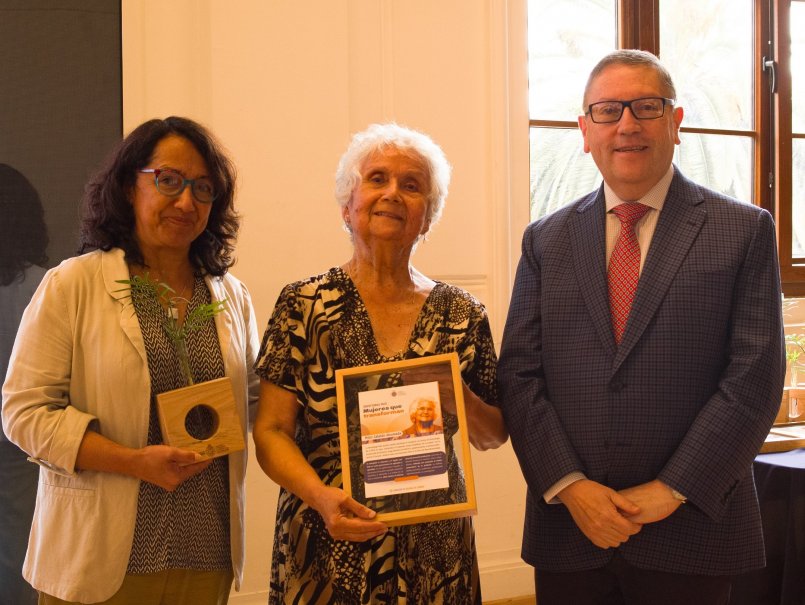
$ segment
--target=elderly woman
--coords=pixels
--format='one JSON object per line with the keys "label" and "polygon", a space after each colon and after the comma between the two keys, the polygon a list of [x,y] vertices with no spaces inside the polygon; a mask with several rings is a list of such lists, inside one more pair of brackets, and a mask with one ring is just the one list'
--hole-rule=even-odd
{"label": "elderly woman", "polygon": [[[154,403],[156,394],[184,386],[183,373],[161,320],[168,307],[175,308],[180,322],[198,306],[226,300],[224,311],[188,336],[189,362],[197,381],[231,377],[245,437],[248,401],[258,382],[251,369],[258,343],[250,298],[242,284],[228,273],[239,221],[233,207],[234,168],[204,127],[187,119],[173,117],[148,121],[131,132],[116,148],[103,169],[88,184],[83,202],[82,255],[65,261],[47,273],[23,316],[3,391],[3,422],[7,436],[41,465],[39,489],[24,576],[40,593],[40,603],[181,604],[225,604],[233,578],[240,579],[243,559],[243,486],[246,455],[243,451],[212,460],[163,444]],[[145,275],[168,286],[173,297],[157,299],[121,292],[121,281]],[[211,419],[200,416],[196,430]]]}
{"label": "elderly woman", "polygon": [[[440,603],[462,605],[482,603],[471,519],[465,518],[389,528],[374,519],[374,512],[346,495],[342,487],[334,370],[455,351],[460,359],[470,440],[479,450],[498,446],[508,438],[496,400],[496,358],[485,308],[466,291],[430,279],[411,266],[411,253],[441,215],[451,170],[440,148],[426,135],[392,124],[374,125],[353,138],[336,171],[336,196],[354,247],[351,259],[327,273],[288,285],[283,289],[266,330],[256,370],[263,381],[254,433],[258,459],[265,472],[283,488],[279,499],[269,598],[270,604]],[[454,470],[455,453],[448,438],[448,457]]]}
{"label": "elderly woman", "polygon": [[410,437],[434,434],[443,432],[443,426],[437,423],[436,401],[426,398],[418,398],[410,404],[410,413],[411,425],[403,430],[401,436],[405,438]]}

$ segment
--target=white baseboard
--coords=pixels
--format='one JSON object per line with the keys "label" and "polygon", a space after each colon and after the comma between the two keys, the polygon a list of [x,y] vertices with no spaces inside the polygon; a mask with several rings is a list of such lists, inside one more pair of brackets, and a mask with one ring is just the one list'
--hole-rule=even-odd
{"label": "white baseboard", "polygon": [[479,554],[479,561],[481,584],[484,602],[493,601],[534,594],[534,570],[531,566],[522,561],[519,549]]}
{"label": "white baseboard", "polygon": [[229,601],[229,605],[265,605],[268,601],[268,591],[262,591],[247,593],[237,593],[233,592],[230,596]]}

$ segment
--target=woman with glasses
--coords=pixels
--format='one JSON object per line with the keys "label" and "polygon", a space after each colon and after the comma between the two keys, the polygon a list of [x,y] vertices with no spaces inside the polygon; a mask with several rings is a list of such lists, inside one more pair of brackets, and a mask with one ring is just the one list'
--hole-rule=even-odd
{"label": "woman with glasses", "polygon": [[[160,318],[172,311],[179,322],[202,305],[225,300],[223,311],[186,337],[190,367],[197,382],[228,376],[232,381],[244,436],[256,380],[251,369],[258,344],[251,301],[245,287],[229,273],[239,221],[233,207],[235,179],[233,166],[209,132],[191,119],[174,117],[147,121],[123,139],[85,189],[80,237],[82,255],[65,261],[47,273],[23,316],[3,392],[4,431],[43,469],[24,575],[40,593],[40,603],[185,604],[199,605],[227,603],[233,576],[238,586],[243,564],[243,491],[246,451],[211,459],[163,444],[155,404],[155,394],[185,386],[182,369]],[[120,283],[146,278],[167,286],[165,297],[148,299]],[[210,432],[213,417],[187,417],[196,430]]]}
{"label": "woman with glasses", "polygon": [[[374,518],[374,512],[350,497],[342,490],[335,370],[451,352],[459,354],[470,443],[479,449],[496,448],[508,438],[500,410],[496,406],[496,355],[484,306],[464,290],[423,276],[410,262],[415,248],[441,216],[450,177],[450,167],[441,149],[427,135],[393,124],[377,124],[354,136],[336,173],[336,197],[354,248],[350,259],[323,274],[290,284],[282,291],[265,333],[258,364],[262,384],[259,408],[253,431],[258,460],[265,472],[283,488],[279,498],[268,603],[275,605],[290,603],[351,605],[385,603],[480,605],[481,597],[473,531],[469,517],[389,528]],[[445,409],[444,423],[448,470],[454,490],[424,490],[416,495],[421,508],[444,503],[463,489],[452,439],[458,428],[455,413]]]}

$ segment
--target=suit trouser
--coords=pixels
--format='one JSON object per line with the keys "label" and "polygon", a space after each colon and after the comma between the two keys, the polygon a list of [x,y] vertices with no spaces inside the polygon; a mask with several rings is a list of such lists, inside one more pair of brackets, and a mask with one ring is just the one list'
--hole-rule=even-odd
{"label": "suit trouser", "polygon": [[725,605],[729,604],[732,577],[680,574],[640,569],[630,564],[616,551],[607,565],[602,568],[578,572],[555,573],[535,570],[535,579],[538,605],[647,605]]}

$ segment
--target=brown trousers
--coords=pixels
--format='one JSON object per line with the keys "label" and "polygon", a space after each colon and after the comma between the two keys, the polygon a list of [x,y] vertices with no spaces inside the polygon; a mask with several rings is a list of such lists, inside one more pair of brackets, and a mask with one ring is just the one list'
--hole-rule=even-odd
{"label": "brown trousers", "polygon": [[[201,571],[196,570],[172,569],[151,574],[135,575],[126,575],[121,588],[110,598],[97,605],[227,605],[233,577],[232,570]],[[87,605],[82,603],[62,600],[40,592],[38,605]]]}

